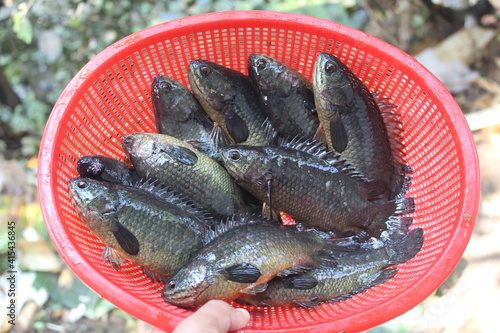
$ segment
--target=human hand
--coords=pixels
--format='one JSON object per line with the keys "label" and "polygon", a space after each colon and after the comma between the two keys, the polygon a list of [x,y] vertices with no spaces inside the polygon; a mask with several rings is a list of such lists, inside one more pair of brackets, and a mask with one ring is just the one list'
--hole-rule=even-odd
{"label": "human hand", "polygon": [[227,333],[228,331],[240,329],[246,326],[250,318],[250,315],[248,311],[244,309],[236,308],[231,307],[228,303],[218,300],[211,300],[204,305],[191,315],[182,321],[175,329],[173,333],[196,333],[200,332],[207,333]]}

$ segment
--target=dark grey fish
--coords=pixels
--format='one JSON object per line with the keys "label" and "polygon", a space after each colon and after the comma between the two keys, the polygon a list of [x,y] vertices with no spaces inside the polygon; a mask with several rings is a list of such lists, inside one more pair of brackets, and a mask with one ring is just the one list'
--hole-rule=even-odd
{"label": "dark grey fish", "polygon": [[93,179],[126,185],[133,185],[138,182],[140,178],[135,170],[124,163],[120,161],[106,156],[96,155],[88,155],[80,158],[77,163],[77,171],[81,177]]}
{"label": "dark grey fish", "polygon": [[278,147],[266,146],[267,147],[235,146],[221,150],[222,158],[226,169],[242,187],[275,210],[285,212],[301,222],[338,233],[366,231],[371,236],[379,236],[387,227],[386,223],[393,214],[401,214],[412,211],[413,205],[410,199],[393,200],[382,204],[374,203],[380,196],[378,181],[369,181],[351,168],[333,152],[329,152],[320,144],[308,141],[295,140]]}
{"label": "dark grey fish", "polygon": [[191,142],[192,144],[210,156],[216,156],[217,150],[211,138],[211,132],[213,128],[213,122],[205,112],[200,104],[191,92],[179,82],[163,75],[156,75],[153,80],[151,87],[156,126],[159,133],[169,135],[178,139]]}
{"label": "dark grey fish", "polygon": [[375,97],[354,73],[337,58],[333,55],[321,52],[316,59],[313,75],[313,84],[316,106],[321,125],[316,136],[317,139],[326,143],[329,149],[333,149],[337,152],[367,178],[372,180],[377,179],[381,181],[380,186],[386,187],[380,199],[385,201],[393,199],[399,194],[406,191],[405,175],[410,169],[404,166],[403,154],[400,150],[401,145],[398,141],[399,134],[396,127],[390,133]]}
{"label": "dark grey fish", "polygon": [[174,275],[165,285],[162,296],[165,301],[180,307],[193,307],[201,305],[212,299],[218,299],[228,301],[235,299],[246,293],[255,293],[262,292],[267,286],[267,282],[277,275],[283,276],[305,271],[312,268],[330,264],[330,257],[339,249],[317,231],[301,232],[291,228],[283,227],[258,218],[247,218],[232,220],[219,226],[207,245],[193,255],[191,261]]}
{"label": "dark grey fish", "polygon": [[106,248],[103,254],[103,259],[110,262],[114,269],[119,269],[122,257],[142,267],[145,273],[153,279],[164,282],[188,261],[191,253],[201,248],[211,220],[204,212],[193,207],[172,194],[160,189],[152,183],[144,183],[138,187],[133,187],[82,178],[74,178],[69,181],[70,196],[76,210],[85,223],[102,242],[106,244]]}
{"label": "dark grey fish", "polygon": [[123,138],[123,148],[140,176],[146,179],[155,179],[177,193],[193,201],[196,206],[205,208],[214,218],[222,218],[245,212],[245,205],[241,188],[237,185],[224,168],[214,160],[194,148],[189,144],[170,136],[156,133],[132,133]]}
{"label": "dark grey fish", "polygon": [[190,60],[188,69],[189,81],[194,94],[210,117],[217,124],[213,131],[216,142],[228,142],[233,144],[254,145],[266,145],[269,140],[264,124],[266,118],[248,76],[237,71],[206,60]]}
{"label": "dark grey fish", "polygon": [[420,250],[423,244],[423,234],[421,228],[412,231],[398,242],[375,249],[361,249],[354,251],[337,253],[334,257],[336,265],[332,267],[321,267],[298,275],[279,277],[270,281],[265,291],[252,295],[245,295],[237,301],[241,303],[259,306],[284,307],[313,307],[325,302],[335,302],[344,300],[375,286],[391,279],[397,272],[397,268],[387,268],[391,266],[400,264],[412,259]]}
{"label": "dark grey fish", "polygon": [[263,109],[278,135],[285,138],[298,136],[312,138],[320,125],[316,111],[314,101],[314,96],[311,83],[301,73],[289,66],[284,64],[269,56],[261,54],[250,54],[248,58],[248,68],[249,76],[260,99]]}

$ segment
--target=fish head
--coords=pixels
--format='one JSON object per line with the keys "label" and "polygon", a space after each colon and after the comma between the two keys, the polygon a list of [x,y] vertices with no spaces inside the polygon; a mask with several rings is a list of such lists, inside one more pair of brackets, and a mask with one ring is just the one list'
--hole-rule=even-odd
{"label": "fish head", "polygon": [[265,151],[265,147],[241,146],[233,146],[221,150],[221,154],[224,165],[230,175],[237,180],[237,182],[249,183],[260,182],[271,172],[271,161],[268,154]]}
{"label": "fish head", "polygon": [[184,142],[168,135],[155,133],[133,133],[125,136],[122,141],[122,145],[128,157],[137,169],[148,170],[151,165],[159,166],[169,164],[181,164],[187,166],[193,166],[199,160],[194,148],[190,149]]}
{"label": "fish head", "polygon": [[106,167],[104,162],[101,157],[97,156],[83,156],[78,160],[77,165],[77,171],[81,177],[95,178],[99,177],[105,171]]}
{"label": "fish head", "polygon": [[302,85],[311,86],[308,80],[297,71],[291,67],[286,65],[275,59],[266,55],[258,54],[250,54],[248,58],[248,72],[251,80],[257,90],[268,94],[273,93],[285,97],[289,96],[293,88]]}
{"label": "fish head", "polygon": [[217,268],[212,264],[206,261],[196,259],[180,270],[166,283],[162,292],[162,298],[167,302],[177,306],[186,307],[193,307],[208,300],[206,293],[216,280],[218,275],[220,275]]}
{"label": "fish head", "polygon": [[155,110],[160,110],[169,119],[175,122],[185,122],[194,118],[192,109],[184,97],[185,95],[189,93],[183,85],[175,80],[160,74],[155,76],[151,85],[152,99],[155,106]]}
{"label": "fish head", "polygon": [[122,138],[122,147],[127,157],[132,163],[136,167],[136,163],[149,157],[153,149],[154,142],[151,138],[150,133],[141,133],[132,133],[128,134]]}
{"label": "fish head", "polygon": [[245,81],[249,84],[247,77],[241,73],[237,71],[206,60],[191,60],[189,63],[188,76],[191,87],[194,93],[214,122],[223,124],[228,107],[228,105],[233,103],[239,92],[238,82]]}
{"label": "fish head", "polygon": [[253,82],[257,84],[258,88],[262,91],[268,91],[273,88],[279,88],[284,81],[279,79],[284,75],[284,66],[280,63],[274,59],[266,55],[260,54],[250,54],[248,58],[248,68],[249,76]]}
{"label": "fish head", "polygon": [[331,54],[325,53],[320,53],[317,57],[314,67],[313,76],[313,85],[321,90],[329,88],[328,89],[348,87],[350,84],[349,72],[347,68],[338,58]]}
{"label": "fish head", "polygon": [[91,229],[98,228],[106,228],[110,226],[101,225],[108,222],[104,217],[114,213],[116,210],[116,206],[119,201],[116,191],[116,184],[85,178],[81,178],[74,178],[69,181],[69,190],[72,201],[75,208],[79,214],[89,226]]}

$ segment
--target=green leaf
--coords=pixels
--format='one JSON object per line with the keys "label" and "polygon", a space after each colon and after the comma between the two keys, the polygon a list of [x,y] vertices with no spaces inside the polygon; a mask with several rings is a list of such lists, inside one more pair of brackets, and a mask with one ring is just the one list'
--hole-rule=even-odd
{"label": "green leaf", "polygon": [[31,24],[26,16],[26,13],[23,11],[19,11],[14,14],[13,19],[13,30],[16,34],[18,38],[27,44],[31,43],[33,36],[33,29]]}

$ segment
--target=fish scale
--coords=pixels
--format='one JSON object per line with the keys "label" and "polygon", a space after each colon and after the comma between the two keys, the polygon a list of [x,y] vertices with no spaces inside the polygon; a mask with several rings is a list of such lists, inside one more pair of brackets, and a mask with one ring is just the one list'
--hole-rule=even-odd
{"label": "fish scale", "polygon": [[348,168],[341,160],[324,158],[326,153],[313,153],[299,149],[299,144],[288,144],[287,146],[275,147],[270,146],[262,147],[238,146],[226,148],[221,151],[224,164],[227,170],[243,188],[265,203],[269,203],[273,209],[287,213],[299,221],[314,226],[337,232],[358,232],[362,230],[371,231],[377,234],[383,229],[388,218],[395,213],[397,206],[396,200],[381,204],[369,202],[371,197],[377,197],[378,193],[372,192],[378,190],[377,185],[364,180],[357,174]]}
{"label": "fish scale", "polygon": [[213,160],[187,143],[167,135],[152,133],[133,133],[123,137],[123,146],[125,151],[139,175],[145,179],[155,179],[186,198],[191,200],[199,207],[203,207],[215,218],[223,218],[242,212],[244,208],[243,193],[223,167]]}
{"label": "fish scale", "polygon": [[423,229],[417,228],[401,239],[391,244],[387,244],[379,248],[369,248],[348,252],[339,252],[334,255],[336,266],[317,268],[299,275],[277,278],[271,281],[264,292],[253,295],[243,295],[237,302],[259,306],[273,306],[277,307],[288,306],[294,306],[309,307],[316,306],[324,302],[332,302],[347,299],[374,286],[385,282],[394,276],[397,272],[397,268],[386,268],[390,266],[400,264],[412,259],[421,249],[423,242]]}
{"label": "fish scale", "polygon": [[[177,197],[149,183],[145,183],[137,187],[133,187],[82,178],[73,178],[69,183],[70,194],[75,208],[86,224],[98,238],[122,257],[142,267],[149,276],[153,279],[164,281],[188,261],[190,253],[202,247],[204,238],[208,230],[208,226],[211,221],[205,217],[203,213],[187,204]],[[113,262],[108,258],[113,267],[119,268],[120,262]]]}
{"label": "fish scale", "polygon": [[278,274],[285,275],[297,271],[302,271],[322,265],[330,265],[335,264],[330,261],[331,253],[334,249],[333,244],[316,231],[300,232],[293,228],[286,228],[259,218],[250,218],[248,216],[241,219],[229,221],[228,224],[235,223],[222,233],[216,233],[211,241],[202,249],[193,254],[191,261],[171,278],[166,284],[162,294],[164,300],[175,305],[185,307],[199,306],[211,299],[232,300],[245,293],[261,292],[266,287],[265,283]]}
{"label": "fish scale", "polygon": [[335,150],[361,173],[369,179],[378,179],[384,182],[386,190],[381,199],[387,201],[395,198],[403,189],[404,172],[393,156],[389,134],[382,115],[375,98],[365,85],[335,56],[327,53],[320,53],[316,60],[313,73],[313,82],[315,101],[321,125],[316,137],[327,144],[328,148]]}

